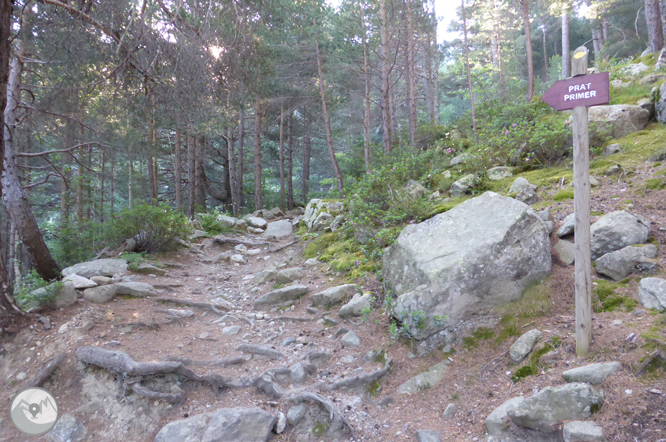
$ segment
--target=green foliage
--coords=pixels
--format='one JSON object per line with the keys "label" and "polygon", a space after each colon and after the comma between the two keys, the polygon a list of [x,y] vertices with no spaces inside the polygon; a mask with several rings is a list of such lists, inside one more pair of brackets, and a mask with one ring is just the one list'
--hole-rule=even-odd
{"label": "green foliage", "polygon": [[320,437],[321,438],[325,437],[329,429],[329,424],[320,421],[316,423],[312,430],[312,434],[316,437]]}
{"label": "green foliage", "polygon": [[133,253],[125,252],[121,254],[121,259],[128,261],[128,268],[131,270],[136,270],[138,267],[138,265],[143,263],[148,262],[145,258],[147,252],[138,252],[140,253],[131,252]]}
{"label": "green foliage", "polygon": [[495,313],[502,315],[511,315],[515,317],[527,319],[538,316],[542,316],[549,312],[552,306],[552,303],[548,281],[547,279],[545,282],[537,283],[525,290],[522,298],[516,301],[501,305],[495,308]]}
{"label": "green foliage", "polygon": [[477,348],[479,341],[489,340],[494,336],[495,332],[491,329],[483,327],[479,327],[473,332],[472,336],[463,337],[463,343],[466,347],[471,348]]}
{"label": "green foliage", "polygon": [[657,178],[653,178],[655,179],[649,179],[645,181],[645,188],[651,190],[660,190],[664,189],[665,186],[666,188],[666,183],[663,179]]}
{"label": "green foliage", "polygon": [[120,239],[134,238],[137,242],[137,250],[152,253],[168,250],[174,246],[174,240],[180,238],[187,238],[190,232],[189,224],[185,216],[172,210],[170,206],[163,204],[157,206],[141,205],[123,210],[114,221],[114,226]]}
{"label": "green foliage", "polygon": [[19,286],[15,287],[14,299],[19,307],[25,311],[29,311],[34,306],[50,304],[54,299],[57,292],[63,288],[64,283],[60,281],[52,283],[43,280],[35,270],[33,270],[22,279]]}
{"label": "green foliage", "polygon": [[574,191],[572,190],[560,190],[553,196],[553,200],[556,201],[561,201],[574,198]]}
{"label": "green foliage", "polygon": [[196,219],[198,219],[203,229],[207,234],[212,235],[218,235],[227,231],[217,220],[217,217],[222,213],[217,209],[211,212],[204,212],[196,214]]}
{"label": "green foliage", "polygon": [[622,307],[628,312],[633,311],[638,305],[637,301],[630,297],[616,294],[615,290],[622,287],[626,287],[630,279],[627,279],[614,283],[601,279],[596,281],[597,285],[594,289],[597,299],[594,303],[593,307],[595,312],[617,311]]}
{"label": "green foliage", "polygon": [[80,225],[74,223],[62,228],[58,227],[50,229],[52,234],[46,236],[47,244],[55,260],[63,267],[90,260],[100,251],[106,247],[114,247],[118,245],[117,236],[113,226],[110,222],[104,224],[93,221],[86,220]]}
{"label": "green foliage", "polygon": [[548,344],[544,344],[543,346],[540,346],[534,349],[531,354],[529,360],[529,364],[517,369],[513,376],[511,378],[514,382],[518,382],[521,379],[530,376],[539,374],[539,371],[542,366],[541,362],[541,358],[546,354],[553,350],[552,346]]}

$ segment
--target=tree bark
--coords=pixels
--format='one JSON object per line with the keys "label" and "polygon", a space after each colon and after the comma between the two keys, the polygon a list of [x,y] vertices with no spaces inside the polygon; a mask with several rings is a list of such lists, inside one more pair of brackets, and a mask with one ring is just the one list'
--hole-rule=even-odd
{"label": "tree bark", "polygon": [[287,135],[288,139],[286,153],[287,171],[286,175],[287,185],[287,210],[294,210],[293,176],[293,110],[289,112],[287,123]]}
{"label": "tree bark", "polygon": [[157,198],[154,185],[155,179],[154,172],[155,174],[155,169],[153,165],[155,159],[153,155],[155,141],[154,120],[152,105],[153,100],[152,96],[148,98],[150,103],[149,110],[150,115],[148,116],[147,129],[148,157],[148,172],[150,195],[150,205],[154,205]]}
{"label": "tree bark", "polygon": [[527,100],[530,102],[534,94],[534,76],[533,53],[532,49],[531,36],[528,0],[523,0],[523,15],[525,31],[527,62],[527,80],[528,84],[527,93]]}
{"label": "tree bark", "polygon": [[179,129],[176,129],[175,142],[174,168],[175,194],[175,203],[177,213],[182,211],[182,170],[181,143],[181,133]]}
{"label": "tree bark", "polygon": [[196,181],[195,176],[195,144],[193,135],[188,131],[187,141],[188,153],[188,217],[193,218],[194,216],[196,199],[195,196]]}
{"label": "tree bark", "polygon": [[598,27],[592,27],[593,47],[595,55],[595,65],[597,65],[601,59],[601,47],[602,49],[600,30]]}
{"label": "tree bark", "polygon": [[463,23],[464,39],[465,50],[466,64],[466,68],[468,80],[468,85],[470,96],[473,129],[475,140],[477,136],[477,129],[475,109],[474,93],[473,88],[471,73],[471,69],[469,61],[469,54],[467,32],[466,20],[465,7],[465,0],[461,0],[462,14]]}
{"label": "tree bark", "polygon": [[128,199],[129,207],[132,208],[134,207],[134,191],[133,187],[134,175],[134,165],[133,160],[131,156],[131,152],[130,151],[129,169],[128,176],[129,174],[128,183]]}
{"label": "tree bark", "polygon": [[206,187],[204,165],[203,157],[204,157],[203,153],[205,145],[205,137],[194,138],[195,146],[195,210],[199,210],[206,211]]}
{"label": "tree bark", "polygon": [[386,0],[379,0],[380,18],[380,25],[381,43],[380,52],[382,63],[381,77],[382,113],[383,148],[385,153],[391,152],[391,127],[390,98],[389,89],[390,85],[389,70],[389,50],[388,27],[386,8]]}
{"label": "tree bark", "polygon": [[100,173],[99,177],[100,185],[100,200],[99,215],[99,219],[100,223],[104,223],[104,202],[105,180],[105,154],[104,150],[101,150],[100,167]]}
{"label": "tree bark", "polygon": [[239,111],[239,123],[238,146],[238,189],[239,213],[241,212],[244,205],[244,186],[243,182],[244,176],[244,137],[245,115],[244,110],[242,107]]}
{"label": "tree bark", "polygon": [[567,6],[563,6],[562,11],[561,17],[562,27],[562,72],[561,77],[562,79],[569,78],[571,75],[570,39],[569,32],[569,12]]}
{"label": "tree bark", "polygon": [[659,5],[659,0],[645,0],[645,13],[648,32],[648,49],[651,54],[660,50],[664,47],[664,32],[661,19],[661,13]]}
{"label": "tree bark", "polygon": [[[318,41],[316,41],[316,56],[319,80],[319,85],[326,135],[328,149],[332,164],[333,169],[337,182],[337,186],[340,197],[343,197],[343,184],[341,172],[336,158],[335,153],[332,136],[330,118],[327,107],[321,55]],[[314,21],[315,28],[317,24],[316,18]]]}
{"label": "tree bark", "polygon": [[493,28],[497,43],[497,52],[499,76],[500,96],[505,97],[506,93],[504,73],[503,64],[502,49],[500,27],[501,22],[500,21],[501,12],[500,10],[501,4],[499,0],[494,0],[494,12],[493,16],[494,22]]}
{"label": "tree bark", "polygon": [[262,178],[262,168],[261,135],[262,113],[262,104],[260,99],[257,99],[255,113],[255,139],[254,162],[255,169],[254,173],[255,195],[255,210],[259,210],[263,209]]}
{"label": "tree bark", "polygon": [[239,214],[238,194],[237,187],[237,177],[236,168],[237,170],[234,148],[234,133],[233,128],[230,124],[227,131],[227,158],[232,204],[232,212],[234,216],[238,216]]}
{"label": "tree bark", "polygon": [[279,156],[280,188],[280,209],[284,212],[286,207],[285,194],[285,170],[284,139],[284,104],[281,104],[280,113],[279,138]]}
{"label": "tree bark", "polygon": [[410,143],[413,148],[416,147],[416,129],[417,121],[416,108],[415,73],[414,48],[412,0],[406,0],[407,7],[408,23],[407,48],[407,71],[408,93],[408,116],[410,131]]}
{"label": "tree bark", "polygon": [[114,199],[115,201],[114,188],[115,179],[114,172],[114,164],[113,157],[110,166],[111,167],[110,174],[110,195],[109,199],[110,207],[110,215],[113,220],[114,212]]}
{"label": "tree bark", "polygon": [[306,115],[305,130],[303,142],[304,143],[302,163],[302,196],[304,205],[308,205],[308,197],[310,174],[311,145],[311,133],[310,135],[311,124],[309,116],[307,116],[307,112],[305,109],[304,114]]}
{"label": "tree bark", "polygon": [[544,66],[544,80],[548,82],[548,72],[549,68],[548,64],[547,45],[546,32],[546,28],[545,25],[542,29],[542,44],[543,48]]}
{"label": "tree bark", "polygon": [[5,123],[4,134],[4,168],[2,175],[3,200],[5,207],[18,231],[20,237],[34,263],[36,271],[44,280],[49,281],[61,278],[60,268],[51,255],[45,243],[24,191],[21,186],[16,169],[14,154],[13,134],[16,129],[16,110],[20,102],[21,78],[23,70],[23,63],[24,49],[19,41],[17,45],[17,56],[12,60],[7,88],[7,101],[4,118]]}

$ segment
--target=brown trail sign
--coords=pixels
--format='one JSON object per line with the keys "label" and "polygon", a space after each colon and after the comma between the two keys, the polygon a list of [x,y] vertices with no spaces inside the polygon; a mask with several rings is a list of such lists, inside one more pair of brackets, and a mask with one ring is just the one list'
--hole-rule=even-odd
{"label": "brown trail sign", "polygon": [[574,178],[575,247],[575,294],[576,316],[576,352],[580,358],[588,355],[591,338],[591,272],[590,229],[590,200],[588,106],[609,104],[609,72],[587,75],[588,49],[581,45],[574,53],[572,63],[573,78],[558,81],[543,95],[542,100],[558,111],[573,109]]}

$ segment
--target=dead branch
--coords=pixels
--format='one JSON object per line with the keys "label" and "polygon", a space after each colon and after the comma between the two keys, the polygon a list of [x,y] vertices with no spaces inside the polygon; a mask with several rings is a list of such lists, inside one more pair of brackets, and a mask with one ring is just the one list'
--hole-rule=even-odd
{"label": "dead branch", "polygon": [[269,252],[275,253],[287,248],[299,242],[296,240],[283,246],[279,247],[274,250],[269,250]]}
{"label": "dead branch", "polygon": [[66,354],[64,353],[60,353],[54,358],[44,367],[26,384],[25,388],[40,387],[46,380],[61,364],[65,360]]}
{"label": "dead branch", "polygon": [[21,157],[30,157],[28,158],[39,157],[59,153],[68,153],[79,148],[83,147],[96,145],[102,148],[109,148],[109,146],[104,145],[98,142],[87,142],[73,146],[69,148],[47,151],[31,153],[21,152],[23,153],[18,153],[14,156]]}
{"label": "dead branch", "polygon": [[650,354],[646,359],[641,365],[635,374],[636,377],[641,376],[647,368],[653,361],[657,359],[661,359],[662,361],[666,362],[666,351],[661,350],[657,350]]}

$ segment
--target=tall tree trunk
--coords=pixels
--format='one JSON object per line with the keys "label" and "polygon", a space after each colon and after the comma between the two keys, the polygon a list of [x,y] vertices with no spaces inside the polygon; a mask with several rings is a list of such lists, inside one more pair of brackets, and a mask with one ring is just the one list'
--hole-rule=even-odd
{"label": "tall tree trunk", "polygon": [[195,177],[195,147],[194,136],[188,131],[187,139],[188,157],[188,217],[192,219],[194,216],[196,200],[195,195],[196,182]]}
{"label": "tall tree trunk", "polygon": [[151,104],[149,108],[150,115],[148,117],[147,131],[148,157],[148,175],[150,195],[150,199],[149,204],[154,206],[157,198],[153,184],[155,180],[154,175],[155,169],[153,165],[154,159],[153,155],[154,145],[154,119],[152,105],[152,97],[148,97]]}
{"label": "tall tree trunk", "polygon": [[383,144],[384,152],[388,153],[392,151],[391,140],[391,129],[390,96],[389,92],[390,84],[389,72],[390,74],[389,58],[390,50],[389,50],[388,27],[386,8],[386,0],[379,0],[380,18],[380,27],[381,41],[380,54],[382,62],[381,79],[382,124],[383,136]]}
{"label": "tall tree trunk", "polygon": [[158,163],[157,140],[157,129],[153,124],[152,136],[150,166],[152,170],[152,174],[151,189],[152,199],[157,203],[159,199],[158,186]]}
{"label": "tall tree trunk", "polygon": [[230,124],[227,130],[227,161],[228,165],[230,186],[232,205],[232,212],[234,216],[239,216],[239,210],[238,191],[237,187],[238,183],[237,178],[237,169],[234,145],[234,132],[233,128]]}
{"label": "tall tree trunk", "polygon": [[105,154],[104,150],[101,150],[100,167],[100,173],[99,177],[100,183],[100,200],[99,215],[99,219],[100,223],[104,223],[104,200],[105,178]]}
{"label": "tall tree trunk", "polygon": [[648,51],[651,53],[659,51],[664,47],[664,33],[661,18],[661,13],[659,5],[659,0],[645,0],[645,13],[648,32]]}
{"label": "tall tree trunk", "polygon": [[[662,27],[662,33],[666,39],[666,0],[660,0],[660,7]],[[655,66],[655,71],[660,70],[666,63],[666,45],[661,51],[659,57]]]}
{"label": "tall tree trunk", "polygon": [[289,211],[294,209],[293,177],[293,109],[289,113],[287,121],[287,134],[288,140],[286,153],[287,171],[286,175],[287,183],[287,207]]}
{"label": "tall tree trunk", "polygon": [[[85,172],[82,164],[78,164],[77,185],[76,195],[77,213],[77,220],[79,228],[82,226],[84,217],[84,195],[83,197],[85,178]],[[84,151],[82,147],[79,147],[78,150],[80,161],[83,161],[83,153]]]}
{"label": "tall tree trunk", "polygon": [[462,13],[464,36],[464,41],[466,62],[466,66],[468,81],[468,85],[470,96],[472,119],[473,130],[475,138],[477,137],[477,129],[475,108],[475,104],[473,87],[471,73],[471,69],[469,59],[469,54],[467,32],[466,20],[465,7],[465,0],[461,0]]}
{"label": "tall tree trunk", "polygon": [[499,75],[500,97],[506,97],[506,91],[503,64],[502,50],[500,26],[501,24],[501,10],[500,12],[501,5],[500,0],[494,0],[493,20],[494,20],[493,26],[493,30],[497,44],[497,51],[498,65]]}
{"label": "tall tree trunk", "polygon": [[406,0],[407,7],[408,23],[407,50],[407,71],[408,93],[408,116],[410,131],[410,143],[413,148],[416,147],[416,133],[417,117],[416,112],[415,69],[413,33],[414,33],[413,26],[412,0]]}
{"label": "tall tree trunk", "polygon": [[593,47],[595,55],[595,65],[597,65],[601,59],[601,53],[602,47],[601,40],[602,38],[600,29],[593,24],[592,31],[593,43]]}
{"label": "tall tree trunk", "polygon": [[244,186],[243,182],[244,176],[244,138],[245,116],[244,109],[241,107],[238,114],[239,118],[238,151],[238,164],[237,173],[238,177],[237,181],[238,181],[237,189],[238,193],[239,209],[239,213],[242,213],[242,209],[244,206]]}
{"label": "tall tree trunk", "polygon": [[110,215],[111,219],[113,219],[114,215],[114,203],[115,199],[114,188],[115,179],[114,172],[114,168],[115,158],[112,158],[112,160],[110,164],[111,169],[110,170],[110,197],[109,195]]}
{"label": "tall tree trunk", "polygon": [[571,64],[569,26],[569,15],[568,4],[562,7],[561,21],[562,23],[562,71],[561,78],[563,79],[571,77]]}
{"label": "tall tree trunk", "polygon": [[206,184],[203,157],[204,159],[205,137],[202,136],[194,139],[195,145],[195,200],[196,210],[206,211]]}
{"label": "tall tree trunk", "polygon": [[546,33],[546,29],[545,25],[542,29],[542,43],[543,47],[544,67],[544,80],[547,81],[549,80],[548,74],[549,68],[548,64],[547,45]]}
{"label": "tall tree trunk", "polygon": [[527,100],[530,102],[534,94],[534,76],[533,53],[532,49],[531,36],[528,0],[523,0],[523,17],[525,29],[527,64],[527,81],[528,85],[527,92]]}
{"label": "tall tree trunk", "polygon": [[181,140],[181,133],[179,129],[176,129],[175,140],[174,170],[175,192],[175,198],[176,212],[182,212],[182,171]]}
{"label": "tall tree trunk", "polygon": [[92,186],[93,180],[92,169],[92,146],[89,146],[87,150],[87,163],[88,173],[84,176],[86,176],[85,188],[86,192],[86,220],[90,221],[92,218],[92,209],[94,204],[92,196]]}
{"label": "tall tree trunk", "polygon": [[134,178],[134,164],[130,151],[129,169],[128,176],[129,174],[128,185],[128,197],[129,207],[132,208],[134,207],[134,190],[133,186]]}
{"label": "tall tree trunk", "polygon": [[[364,152],[366,169],[368,171],[372,162],[371,121],[371,116],[370,83],[370,79],[368,59],[368,53],[365,32],[365,22],[364,24],[363,48],[364,60],[364,70],[365,92],[364,99],[365,103],[364,122]],[[364,23],[366,19],[362,16]]]}
{"label": "tall tree trunk", "polygon": [[254,160],[254,166],[255,202],[255,210],[259,210],[263,209],[262,178],[262,168],[261,135],[262,113],[262,104],[260,99],[257,99],[255,113],[255,137]]}
{"label": "tall tree trunk", "polygon": [[306,115],[305,130],[303,142],[304,143],[302,163],[302,196],[304,205],[308,205],[308,196],[310,176],[311,143],[311,136],[310,132],[311,128],[311,124],[309,116],[308,117],[306,108],[304,111],[304,115]]}
{"label": "tall tree trunk", "polygon": [[437,27],[438,23],[435,5],[436,5],[436,1],[432,0],[432,24],[433,30],[432,45],[434,45],[435,51],[434,62],[434,66],[432,70],[431,85],[431,91],[433,95],[434,119],[434,124],[440,124],[440,111],[439,88],[438,78],[439,76],[440,58],[440,54],[437,37]]}
{"label": "tall tree trunk", "polygon": [[17,44],[17,55],[12,62],[7,87],[7,101],[4,118],[5,123],[4,134],[4,169],[2,173],[2,185],[4,205],[18,231],[20,237],[35,265],[35,269],[42,278],[47,281],[61,278],[60,268],[51,255],[45,243],[18,177],[14,156],[14,141],[13,136],[16,129],[16,110],[20,101],[21,80],[23,69],[23,58],[25,51],[19,40]]}
{"label": "tall tree trunk", "polygon": [[280,209],[284,212],[286,207],[285,194],[285,174],[284,135],[284,104],[281,104],[280,113],[279,138],[279,155],[280,187]]}
{"label": "tall tree trunk", "polygon": [[[5,109],[7,104],[7,87],[9,72],[11,20],[13,9],[13,0],[0,0],[0,109]],[[7,273],[7,262],[0,262],[0,307],[6,314],[15,314],[19,311],[14,302],[12,296],[13,289],[12,282]],[[0,174],[4,174],[4,155],[5,151],[4,140],[4,136],[0,136]],[[2,195],[2,186],[0,186],[0,198]]]}
{"label": "tall tree trunk", "polygon": [[[433,42],[433,31],[436,36],[436,21],[430,20],[427,25],[425,60],[425,79],[424,83],[426,86],[426,103],[431,124],[435,124],[435,98],[433,90],[433,45],[436,45],[436,41]],[[432,7],[434,11],[434,2],[432,2]]]}
{"label": "tall tree trunk", "polygon": [[[337,187],[341,198],[343,195],[343,184],[341,172],[335,155],[329,114],[327,108],[324,80],[320,49],[318,41],[316,41],[316,57],[319,80],[319,85],[326,135],[328,149],[333,169],[337,182]],[[314,23],[315,27],[317,26],[317,22],[315,18]]]}

